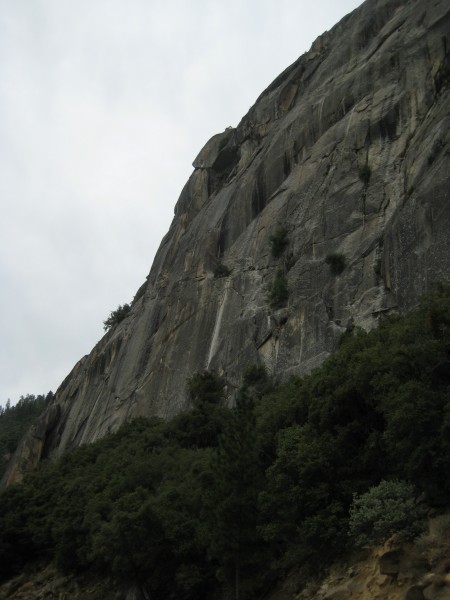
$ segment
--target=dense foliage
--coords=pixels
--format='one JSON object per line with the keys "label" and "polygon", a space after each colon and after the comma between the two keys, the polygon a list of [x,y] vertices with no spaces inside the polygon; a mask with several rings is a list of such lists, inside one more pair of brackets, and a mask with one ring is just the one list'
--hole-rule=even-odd
{"label": "dense foliage", "polygon": [[398,538],[407,541],[414,539],[424,531],[425,519],[424,506],[416,502],[413,484],[398,480],[383,481],[380,484],[371,488],[360,496],[355,495],[350,511],[349,531],[355,542],[359,546],[376,543],[382,543],[392,535],[396,534]]}
{"label": "dense foliage", "polygon": [[[424,299],[420,308],[407,316],[386,318],[375,331],[346,334],[337,352],[312,374],[275,387],[260,366],[246,372],[233,410],[223,406],[226,382],[213,373],[198,373],[187,383],[193,409],[168,422],[138,419],[96,443],[73,450],[56,463],[44,463],[20,485],[7,490],[0,498],[0,576],[6,578],[36,556],[54,558],[63,571],[90,570],[137,583],[149,598],[214,599],[225,586],[238,599],[259,597],[273,582],[294,566],[307,576],[354,544],[348,527],[355,536],[370,518],[375,534],[363,543],[377,543],[381,512],[369,513],[379,499],[394,510],[388,523],[381,523],[387,536],[398,528],[409,531],[410,520],[417,517],[415,510],[408,513],[409,494],[435,507],[449,502],[450,485],[450,289],[441,287]],[[396,504],[403,510],[399,524],[395,526]]]}
{"label": "dense foliage", "polygon": [[21,397],[15,405],[11,406],[9,400],[4,407],[0,406],[0,480],[4,472],[10,456],[15,450],[21,438],[26,431],[37,417],[44,409],[48,402],[50,402],[53,396],[52,392],[48,392],[47,396],[41,395],[36,396],[31,394]]}

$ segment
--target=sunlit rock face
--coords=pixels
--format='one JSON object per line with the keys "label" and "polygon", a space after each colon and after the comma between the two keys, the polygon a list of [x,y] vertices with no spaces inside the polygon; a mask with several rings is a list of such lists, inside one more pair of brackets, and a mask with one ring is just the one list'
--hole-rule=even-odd
{"label": "sunlit rock face", "polygon": [[[246,365],[262,364],[280,379],[315,369],[336,346],[342,333],[355,327],[373,328],[382,314],[410,309],[435,282],[450,280],[449,128],[449,90],[450,6],[447,0],[369,0],[314,42],[313,46],[270,85],[238,125],[212,137],[194,160],[194,170],[179,198],[170,230],[162,241],[143,291],[126,319],[107,333],[90,354],[80,361],[56,393],[57,412],[39,444],[42,456],[56,456],[66,449],[95,440],[116,429],[126,420],[141,415],[168,418],[189,406],[184,384],[191,373],[208,368],[226,376],[230,400]],[[288,301],[272,307],[270,297],[278,270],[288,286]],[[273,257],[271,239],[281,227],[285,229],[287,244],[281,256]],[[226,266],[231,273],[217,278],[214,274],[218,265]]]}

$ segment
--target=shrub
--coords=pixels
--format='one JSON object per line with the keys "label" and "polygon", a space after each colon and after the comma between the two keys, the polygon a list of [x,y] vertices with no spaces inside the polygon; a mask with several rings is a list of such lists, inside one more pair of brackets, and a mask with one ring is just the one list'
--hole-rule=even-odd
{"label": "shrub", "polygon": [[204,371],[194,373],[187,381],[186,386],[188,395],[192,403],[195,405],[203,402],[215,404],[223,400],[224,390],[226,384],[225,380],[213,371],[204,370]]}
{"label": "shrub", "polygon": [[397,534],[402,540],[411,540],[422,532],[424,528],[424,511],[415,501],[413,485],[405,481],[394,480],[390,481],[383,480],[380,484],[371,488],[365,493],[359,496],[355,495],[350,510],[349,533],[358,546],[375,545],[382,543],[393,534]]}
{"label": "shrub", "polygon": [[117,309],[111,312],[108,318],[103,322],[104,326],[104,330],[107,331],[119,323],[127,317],[129,313],[131,308],[129,304],[125,304],[123,305],[119,305]]}
{"label": "shrub", "polygon": [[218,262],[214,270],[214,277],[217,278],[221,278],[229,276],[231,273],[231,269],[229,268],[224,264],[220,262]]}
{"label": "shrub", "polygon": [[271,253],[274,258],[277,258],[281,256],[285,250],[288,244],[287,230],[283,227],[278,227],[275,233],[270,237],[271,249]]}
{"label": "shrub", "polygon": [[277,272],[269,294],[270,306],[273,308],[279,308],[285,305],[287,301],[289,295],[286,276],[284,275],[283,271],[279,270]]}
{"label": "shrub", "polygon": [[346,265],[345,258],[343,254],[337,253],[332,253],[327,255],[325,261],[330,267],[331,274],[336,276],[342,273]]}
{"label": "shrub", "polygon": [[360,179],[364,184],[366,186],[368,185],[371,177],[371,168],[366,164],[359,168],[359,177]]}

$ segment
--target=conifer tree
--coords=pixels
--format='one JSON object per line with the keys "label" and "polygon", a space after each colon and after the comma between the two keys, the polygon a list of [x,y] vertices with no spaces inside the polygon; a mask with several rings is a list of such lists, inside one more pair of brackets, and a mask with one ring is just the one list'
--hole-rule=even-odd
{"label": "conifer tree", "polygon": [[210,554],[220,563],[219,575],[229,586],[234,588],[234,600],[241,600],[249,586],[248,579],[261,551],[261,542],[257,530],[258,517],[257,498],[262,478],[261,470],[256,449],[253,402],[244,391],[238,399],[230,419],[226,425],[213,461],[212,488],[209,495],[209,514],[207,518],[210,522],[207,528],[211,535],[209,542]]}

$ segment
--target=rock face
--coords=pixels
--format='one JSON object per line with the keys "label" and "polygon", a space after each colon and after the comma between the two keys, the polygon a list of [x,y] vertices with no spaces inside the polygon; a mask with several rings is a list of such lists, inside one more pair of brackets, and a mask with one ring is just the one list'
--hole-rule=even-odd
{"label": "rock face", "polygon": [[[212,137],[193,162],[194,170],[181,193],[170,230],[163,239],[146,282],[135,299],[129,316],[107,333],[88,356],[83,357],[56,393],[56,417],[42,417],[39,450],[31,462],[42,456],[56,456],[68,448],[93,441],[118,428],[127,419],[141,415],[168,418],[189,406],[184,385],[190,374],[203,369],[217,370],[227,378],[230,399],[239,385],[244,365],[261,364],[280,378],[305,373],[318,366],[336,346],[342,333],[353,327],[373,328],[382,314],[413,308],[419,297],[436,282],[450,280],[449,128],[450,6],[447,0],[369,0],[314,42],[310,50],[284,71],[263,93],[237,127]],[[288,300],[279,307],[269,301],[277,274],[288,285]],[[273,257],[270,238],[284,227],[287,245],[281,256]],[[215,278],[215,269],[225,265],[231,272]]]}
{"label": "rock face", "polygon": [[[280,595],[280,600],[323,600],[444,600],[450,598],[450,576],[445,567],[447,561],[443,561],[438,565],[431,566],[425,556],[412,544],[398,545],[392,538],[382,547],[375,548],[370,551],[366,550],[367,555],[346,565],[337,563],[331,568],[328,575],[314,591],[305,589],[295,595],[286,588],[284,597]],[[268,600],[279,600],[276,594]],[[285,587],[289,588],[289,582],[284,582]]]}

